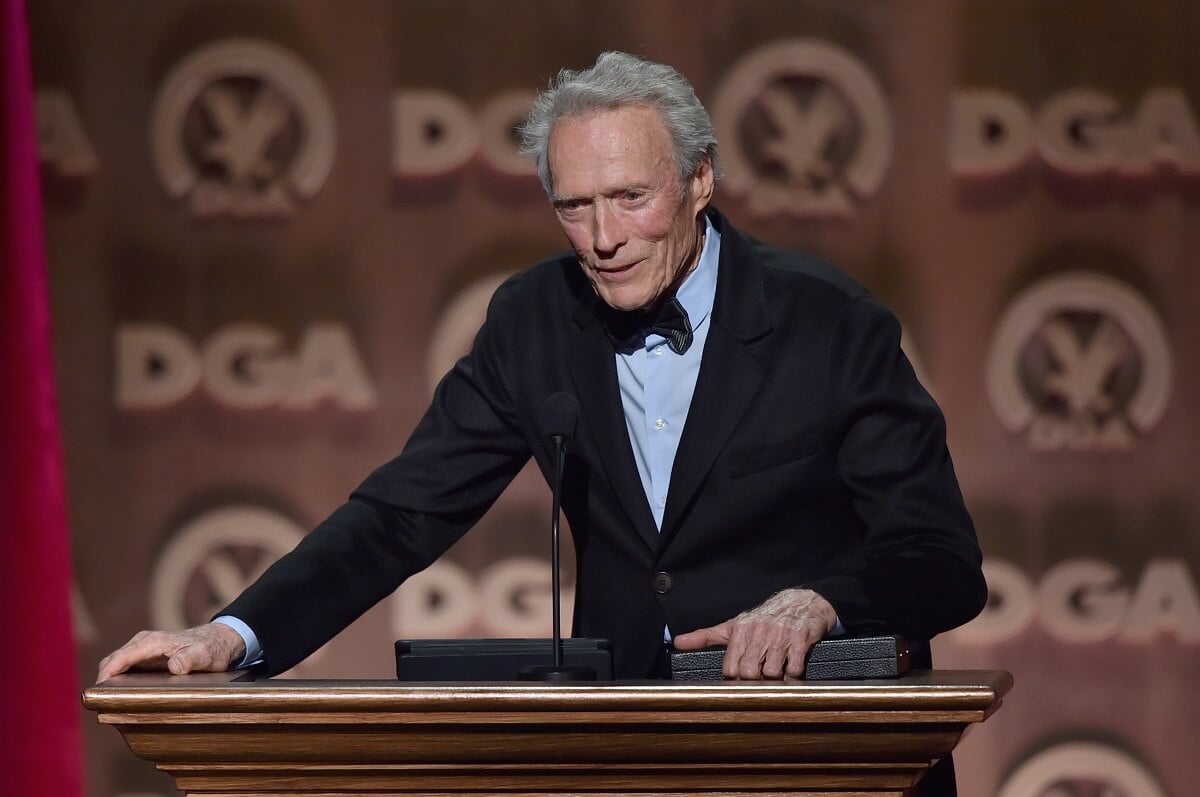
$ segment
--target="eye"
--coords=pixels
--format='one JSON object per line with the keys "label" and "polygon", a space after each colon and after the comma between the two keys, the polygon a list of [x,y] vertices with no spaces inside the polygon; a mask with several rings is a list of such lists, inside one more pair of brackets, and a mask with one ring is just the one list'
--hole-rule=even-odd
{"label": "eye", "polygon": [[643,191],[631,189],[624,192],[623,197],[626,201],[637,201],[643,198],[645,195]]}

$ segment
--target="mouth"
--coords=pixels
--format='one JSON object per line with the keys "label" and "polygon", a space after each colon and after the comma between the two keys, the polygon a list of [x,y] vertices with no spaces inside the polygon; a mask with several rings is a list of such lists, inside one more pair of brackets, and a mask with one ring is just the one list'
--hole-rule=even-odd
{"label": "mouth", "polygon": [[603,267],[596,265],[591,267],[591,270],[600,277],[607,280],[619,280],[634,270],[644,261],[639,260],[632,263],[621,266],[607,266]]}

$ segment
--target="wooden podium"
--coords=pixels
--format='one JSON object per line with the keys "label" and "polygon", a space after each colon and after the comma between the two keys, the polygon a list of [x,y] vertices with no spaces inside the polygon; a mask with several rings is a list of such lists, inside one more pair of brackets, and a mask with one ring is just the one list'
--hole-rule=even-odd
{"label": "wooden podium", "polygon": [[174,776],[178,788],[192,795],[480,795],[501,792],[511,795],[708,795],[777,794],[901,797],[931,763],[950,752],[970,724],[987,719],[1013,683],[1004,671],[921,671],[890,681],[712,683],[630,682],[555,685],[520,683],[402,683],[394,681],[323,681],[257,680],[235,673],[193,675],[135,674],[120,676],[86,690],[83,704],[120,731],[132,751]]}

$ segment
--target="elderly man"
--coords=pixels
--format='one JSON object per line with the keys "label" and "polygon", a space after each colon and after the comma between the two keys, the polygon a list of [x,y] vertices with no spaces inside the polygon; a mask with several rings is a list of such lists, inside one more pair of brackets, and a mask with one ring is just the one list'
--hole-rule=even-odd
{"label": "elderly man", "polygon": [[680,649],[726,644],[725,675],[744,679],[800,677],[808,648],[833,630],[894,632],[921,641],[973,618],[985,601],[980,554],[945,445],[943,418],[901,353],[895,317],[850,277],[816,258],[771,248],[738,231],[710,205],[719,169],[711,121],[684,78],[674,69],[619,53],[605,53],[589,70],[563,71],[536,101],[523,135],[573,252],[541,262],[498,288],[472,351],[447,375],[402,453],[368,477],[343,506],[229,606],[214,623],[179,632],[142,632],[100,663],[100,680],[135,666],[164,666],[174,673],[220,669],[260,660],[271,674],[290,668],[447,549],[484,513],[531,455],[551,475],[554,455],[539,412],[547,397],[564,391],[578,397],[582,411],[564,478],[563,505],[575,539],[578,567],[573,633],[614,640],[614,670],[621,679],[663,675],[665,632]]}

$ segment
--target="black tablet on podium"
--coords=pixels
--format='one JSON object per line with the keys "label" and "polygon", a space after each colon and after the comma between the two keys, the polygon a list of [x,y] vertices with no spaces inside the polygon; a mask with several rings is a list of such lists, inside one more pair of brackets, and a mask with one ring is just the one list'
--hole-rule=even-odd
{"label": "black tablet on podium", "polygon": [[[553,644],[551,639],[523,639],[438,639],[398,640],[395,645],[397,679],[404,681],[516,681],[527,667],[550,664],[553,660]],[[612,645],[610,640],[586,638],[563,638],[563,664],[587,666],[596,672],[596,680],[612,680]]]}

